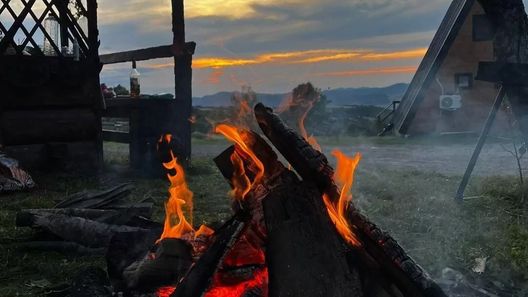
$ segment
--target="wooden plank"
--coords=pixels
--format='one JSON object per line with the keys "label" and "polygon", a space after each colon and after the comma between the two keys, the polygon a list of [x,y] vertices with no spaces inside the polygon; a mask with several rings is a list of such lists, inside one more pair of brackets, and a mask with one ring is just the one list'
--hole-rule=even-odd
{"label": "wooden plank", "polygon": [[[160,46],[141,49],[127,51],[108,54],[100,55],[100,60],[102,64],[111,64],[128,62],[135,61],[141,61],[160,58],[167,58],[176,56],[178,53],[172,45],[163,45],[165,46]],[[194,42],[189,42],[185,44],[185,53],[190,54],[194,54],[196,43]]]}

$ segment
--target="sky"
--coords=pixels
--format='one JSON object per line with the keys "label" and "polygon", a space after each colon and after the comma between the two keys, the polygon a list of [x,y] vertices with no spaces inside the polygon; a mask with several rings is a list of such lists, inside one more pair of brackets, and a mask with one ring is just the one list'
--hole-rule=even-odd
{"label": "sky", "polygon": [[[217,92],[238,90],[243,86],[251,86],[256,92],[279,93],[289,91],[300,83],[310,81],[320,88],[359,87],[385,86],[396,83],[410,81],[425,52],[451,1],[447,0],[230,0],[215,1],[208,0],[185,0],[186,40],[197,42],[197,49],[193,59],[193,96],[201,96]],[[107,53],[170,44],[172,39],[170,11],[170,0],[99,0],[99,16],[101,47],[99,53]],[[156,93],[173,92],[174,79],[172,59],[157,59],[138,63],[138,69],[142,75],[141,85],[143,93]],[[126,86],[131,65],[127,63],[105,66],[100,80],[110,86],[120,83]]]}
{"label": "sky", "polygon": [[[288,92],[301,83],[309,81],[321,89],[348,87],[375,87],[410,81],[452,0],[224,0],[220,1],[204,0],[185,0],[186,30],[186,41],[196,41],[197,47],[193,60],[193,96],[201,96],[221,91],[240,90],[242,86],[251,86],[256,92],[275,93]],[[99,0],[100,54],[171,44],[171,0]],[[173,59],[158,59],[138,62],[141,79],[142,93],[174,93]],[[104,66],[100,80],[110,86],[121,84],[127,87],[131,63]],[[12,19],[6,11],[0,15],[0,21],[9,27]],[[17,13],[23,9],[22,0],[10,0],[12,6]],[[38,16],[43,7],[41,1],[37,1],[34,8]],[[15,40],[24,40],[21,32]]]}

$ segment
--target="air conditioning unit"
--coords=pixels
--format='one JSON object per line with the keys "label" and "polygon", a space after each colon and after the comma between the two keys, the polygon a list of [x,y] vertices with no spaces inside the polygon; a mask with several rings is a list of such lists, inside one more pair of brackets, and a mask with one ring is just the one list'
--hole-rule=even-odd
{"label": "air conditioning unit", "polygon": [[439,105],[440,109],[445,110],[449,110],[451,111],[459,109],[462,107],[462,97],[459,95],[441,95],[439,98]]}

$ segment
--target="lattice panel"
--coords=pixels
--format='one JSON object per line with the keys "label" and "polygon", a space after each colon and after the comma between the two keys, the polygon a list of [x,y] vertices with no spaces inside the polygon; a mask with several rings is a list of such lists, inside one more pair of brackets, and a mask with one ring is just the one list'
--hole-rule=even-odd
{"label": "lattice panel", "polygon": [[76,57],[82,58],[87,56],[89,50],[88,43],[86,0],[0,0],[0,55],[18,55]]}

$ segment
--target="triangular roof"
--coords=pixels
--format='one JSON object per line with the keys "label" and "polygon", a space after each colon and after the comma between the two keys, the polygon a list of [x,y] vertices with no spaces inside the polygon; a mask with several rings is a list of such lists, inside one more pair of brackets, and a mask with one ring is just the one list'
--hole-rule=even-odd
{"label": "triangular roof", "polygon": [[424,96],[424,92],[433,80],[449,51],[460,29],[463,25],[473,6],[476,0],[453,0],[440,26],[433,39],[427,52],[410,84],[401,100],[399,106],[394,115],[393,122],[395,131],[401,134],[406,134],[408,128]]}

